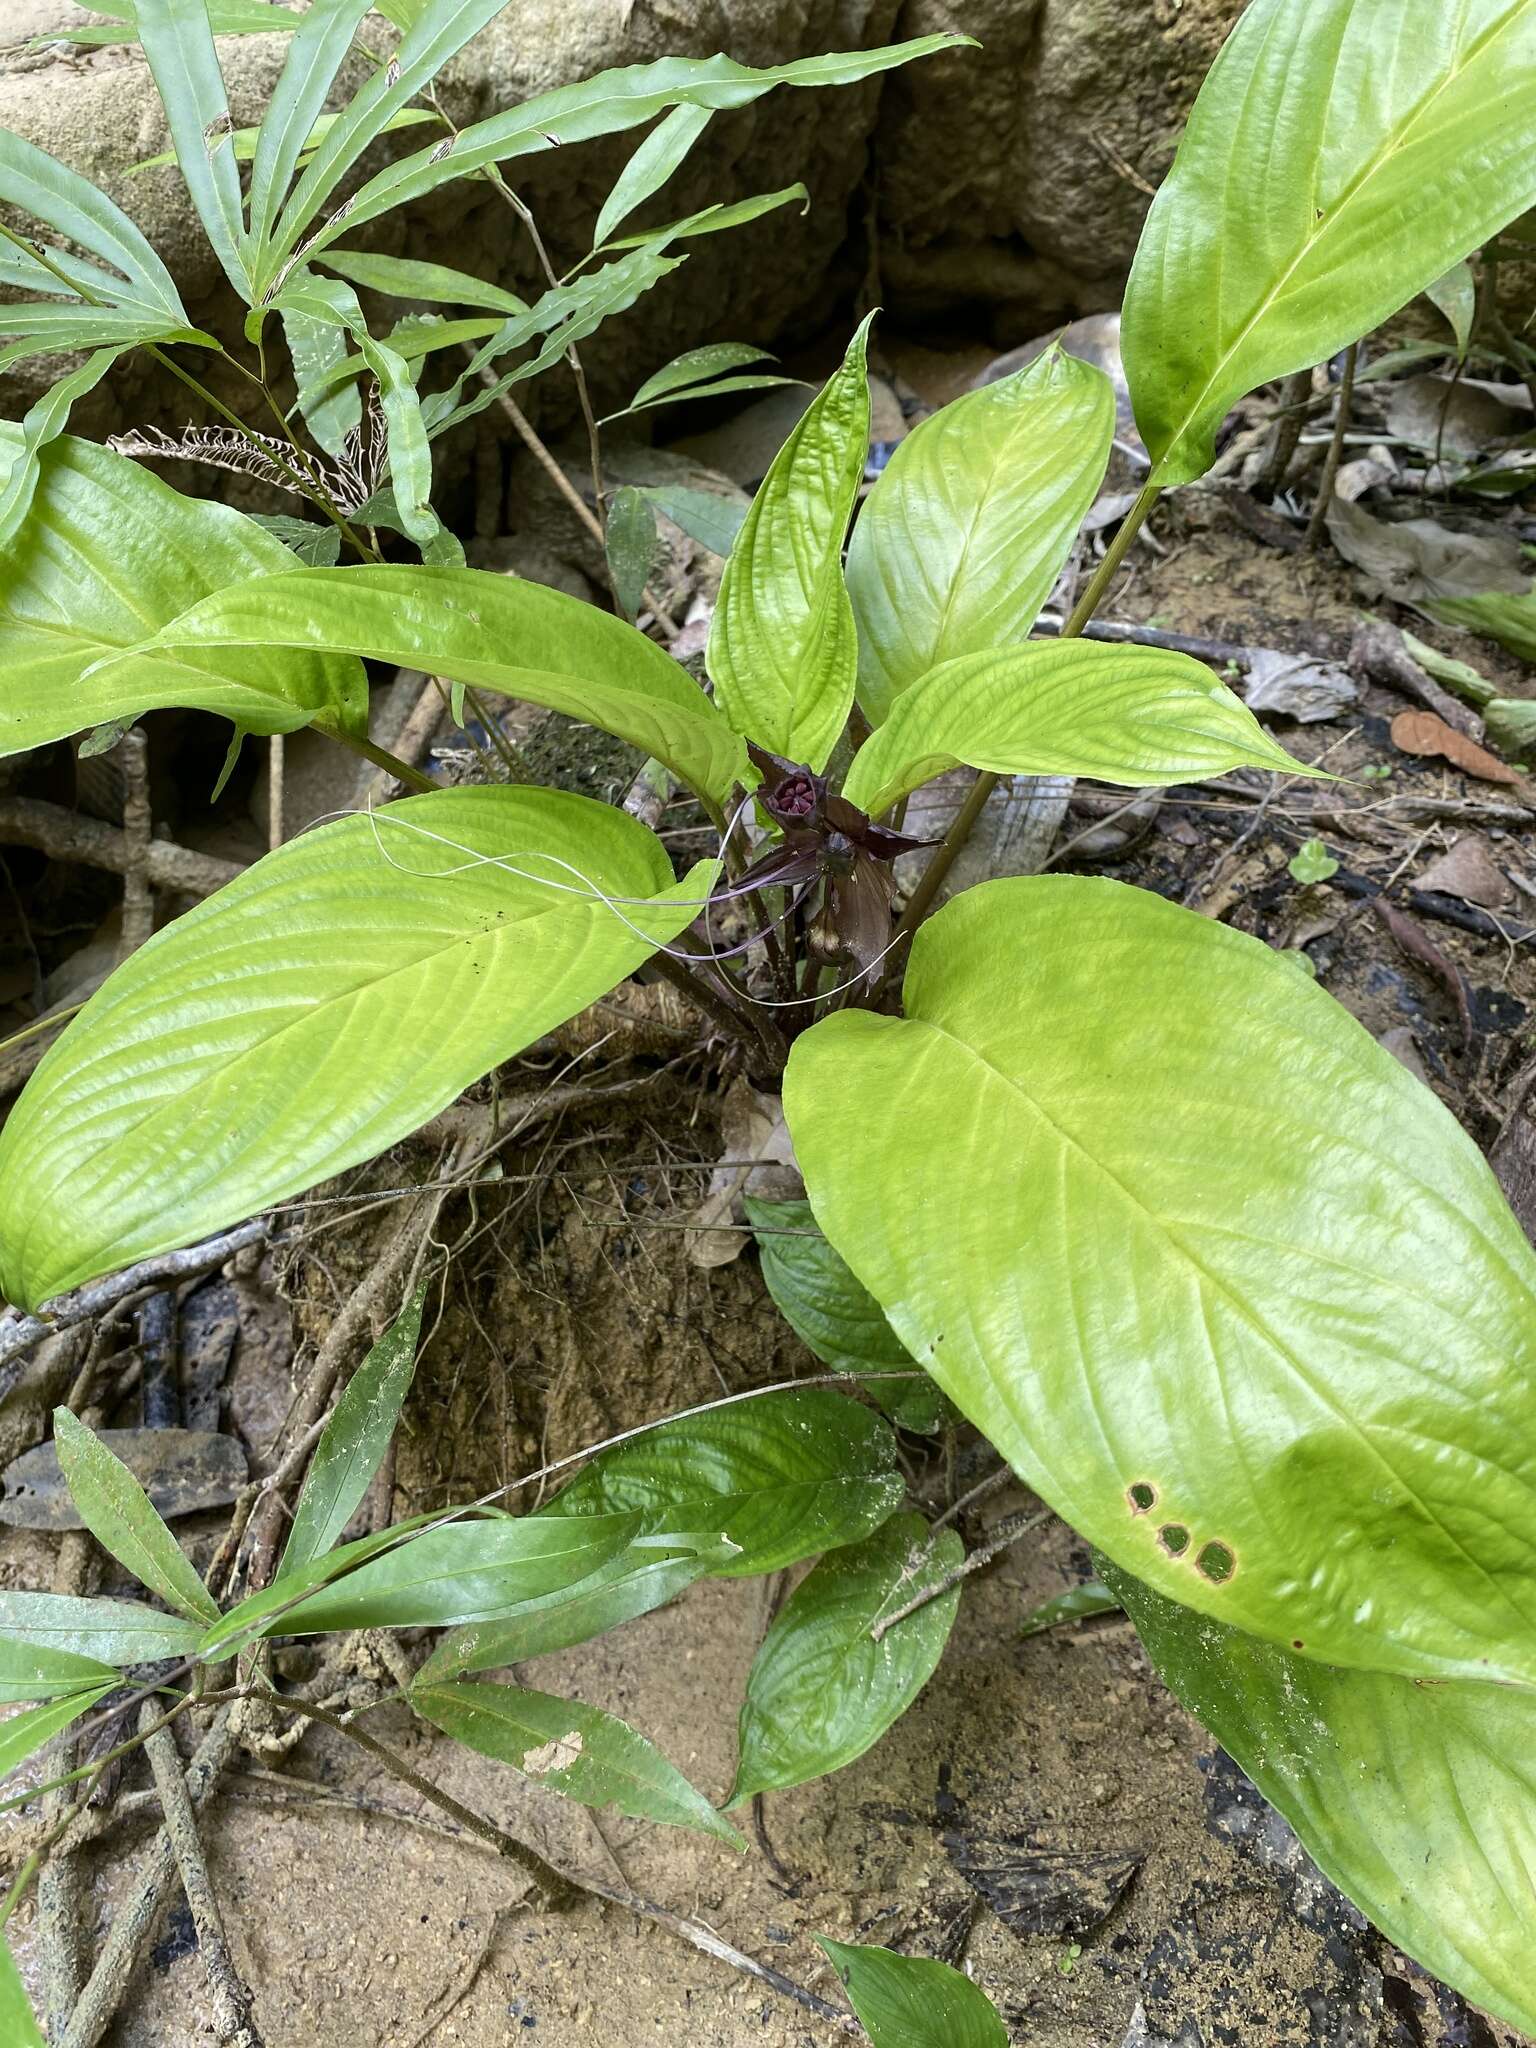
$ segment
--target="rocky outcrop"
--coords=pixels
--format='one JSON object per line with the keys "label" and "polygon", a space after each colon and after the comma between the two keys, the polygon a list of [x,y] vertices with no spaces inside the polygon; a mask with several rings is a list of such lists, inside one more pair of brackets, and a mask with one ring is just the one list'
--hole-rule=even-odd
{"label": "rocky outcrop", "polygon": [[892,77],[882,102],[878,148],[882,296],[898,316],[985,315],[998,346],[1012,346],[1057,321],[1117,304],[1149,200],[1169,165],[1200,81],[1246,0],[904,0],[896,31],[903,37],[955,29],[977,37],[982,50],[951,53]]}

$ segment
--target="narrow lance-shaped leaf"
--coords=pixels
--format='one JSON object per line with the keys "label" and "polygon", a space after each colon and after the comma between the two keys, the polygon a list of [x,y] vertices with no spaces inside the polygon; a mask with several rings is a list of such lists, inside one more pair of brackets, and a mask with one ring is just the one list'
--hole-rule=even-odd
{"label": "narrow lance-shaped leaf", "polygon": [[1536,1685],[1536,1260],[1484,1159],[1448,1113],[1327,994],[1259,942],[1142,891],[1098,879],[1057,877],[987,883],[960,896],[919,930],[906,979],[902,1020],[844,1011],[797,1040],[786,1077],[785,1106],[816,1217],[915,1355],[1048,1503],[1118,1563],[1189,1607],[1341,1665]]}
{"label": "narrow lance-shaped leaf", "polygon": [[[212,591],[293,567],[283,545],[231,507],[182,497],[133,461],[66,435],[39,450],[40,475],[29,518],[0,560],[0,661],[6,680],[0,695],[0,755],[26,751],[94,725],[135,717],[152,708],[182,706],[218,712],[256,734],[292,730],[315,720],[359,732],[366,721],[366,681],[359,661],[304,649],[276,653],[254,641],[243,650],[127,652]],[[0,425],[0,459],[20,446],[21,429]]]}
{"label": "narrow lance-shaped leaf", "polygon": [[[722,55],[701,59],[665,58],[649,64],[618,68],[541,95],[460,131],[448,145],[424,149],[379,172],[365,183],[345,209],[344,221],[355,226],[493,163],[638,127],[676,105],[689,104],[721,110],[746,106],[779,84],[803,87],[844,86],[931,54],[972,44],[968,37],[944,33],[874,50],[826,54],[756,71]],[[300,182],[283,225],[287,248],[294,247],[317,207],[313,190],[322,183],[327,191],[338,175],[328,162],[322,176]],[[343,231],[343,219],[335,216],[316,233],[311,248],[324,247]],[[400,59],[405,66],[408,46],[402,44]]]}
{"label": "narrow lance-shaped leaf", "polygon": [[260,126],[254,151],[249,193],[249,234],[253,266],[259,267],[272,228],[301,156],[314,139],[313,131],[357,29],[369,8],[370,0],[318,0],[300,17],[282,70]]}
{"label": "narrow lance-shaped leaf", "polygon": [[98,1438],[65,1407],[53,1411],[54,1435],[61,1469],[81,1519],[106,1550],[152,1592],[191,1620],[216,1620],[219,1611],[185,1554],[131,1472]]}
{"label": "narrow lance-shaped leaf", "polygon": [[531,1781],[594,1808],[610,1807],[629,1817],[692,1828],[739,1848],[745,1846],[734,1828],[653,1745],[624,1722],[594,1707],[512,1685],[470,1681],[412,1688],[411,1701],[417,1711],[456,1740],[515,1769]]}
{"label": "narrow lance-shaped leaf", "polygon": [[414,1374],[426,1289],[425,1282],[418,1286],[389,1330],[375,1343],[339,1398],[311,1460],[277,1576],[296,1571],[333,1548],[361,1501],[388,1448]]}
{"label": "narrow lance-shaped leaf", "polygon": [[[197,1658],[206,1663],[224,1662],[262,1635],[281,1632],[282,1619],[309,1594],[357,1570],[362,1564],[401,1545],[421,1529],[444,1518],[439,1514],[424,1513],[342,1544],[301,1565],[286,1568],[266,1586],[246,1596],[203,1633],[196,1647]],[[497,1511],[475,1510],[475,1519],[501,1520]]]}
{"label": "narrow lance-shaped leaf", "polygon": [[111,1685],[73,1694],[31,1707],[0,1720],[0,1780],[7,1776],[56,1735],[79,1719],[104,1697],[119,1681],[114,1673]]}
{"label": "narrow lance-shaped leaf", "polygon": [[407,362],[385,344],[362,332],[356,336],[364,358],[377,381],[386,422],[388,464],[398,512],[405,530],[427,562],[453,567],[463,567],[463,548],[454,535],[443,526],[431,504],[432,462],[430,443],[414,382]]}
{"label": "narrow lance-shaped leaf", "polygon": [[0,548],[10,544],[29,511],[40,472],[38,450],[59,437],[66,428],[73,403],[93,389],[118,358],[120,351],[114,348],[96,351],[77,370],[55,383],[30,408],[21,422],[20,446],[0,453],[10,457],[10,468],[0,481]]}
{"label": "narrow lance-shaped leaf", "polygon": [[1390,1673],[1337,1669],[1231,1629],[1158,1596],[1127,1573],[1107,1573],[1162,1675],[1184,1705],[1201,1719],[1296,1830],[1315,1863],[1390,1939],[1438,1977],[1526,2034],[1536,2033],[1536,1947],[1531,1942],[1530,1904],[1536,1873],[1536,1695],[1477,1682],[1425,1684]]}
{"label": "narrow lance-shaped leaf", "polygon": [[0,1636],[0,1703],[46,1700],[119,1681],[117,1671],[98,1659],[37,1643],[29,1643]]}
{"label": "narrow lance-shaped leaf", "polygon": [[922,1516],[902,1513],[856,1546],[834,1550],[817,1564],[773,1621],[753,1662],[740,1719],[740,1758],[728,1805],[735,1806],[763,1791],[786,1789],[838,1770],[869,1750],[910,1706],[937,1666],[958,1611],[958,1584],[875,1636],[907,1602],[934,1589],[965,1557],[964,1545],[952,1529],[932,1537]]}
{"label": "narrow lance-shaped leaf", "polygon": [[672,109],[636,149],[600,210],[593,234],[594,247],[602,246],[630,214],[664,186],[686,157],[713,116],[710,108],[685,104]]}
{"label": "narrow lance-shaped leaf", "polygon": [[1528,0],[1462,0],[1455,6],[1415,6],[1391,0],[1255,0],[1242,15],[1202,87],[1169,178],[1153,202],[1127,288],[1122,351],[1138,423],[1153,460],[1152,483],[1165,486],[1191,481],[1211,466],[1216,430],[1234,402],[1259,384],[1317,363],[1377,326],[1536,201],[1536,7]]}
{"label": "narrow lance-shaped leaf", "polygon": [[[215,35],[291,32],[300,18],[285,7],[271,5],[271,0],[206,0],[209,21]],[[119,0],[117,5],[96,7],[91,11],[111,16],[117,25],[54,29],[35,39],[38,43],[59,40],[92,47],[139,41],[131,0]]]}
{"label": "narrow lance-shaped leaf", "polygon": [[195,209],[230,283],[248,304],[254,296],[246,258],[246,239],[239,171],[231,145],[232,120],[209,21],[206,0],[135,0],[135,23],[169,123],[178,162]]}
{"label": "narrow lance-shaped leaf", "polygon": [[352,287],[338,280],[310,276],[302,297],[279,308],[295,374],[297,406],[314,439],[331,455],[339,456],[348,436],[358,428],[362,416],[361,393],[355,380],[336,375],[348,357],[348,333],[367,327]]}
{"label": "narrow lance-shaped leaf", "polygon": [[655,514],[650,501],[636,488],[625,486],[614,495],[605,527],[606,556],[616,599],[622,615],[633,623],[639,610],[656,553],[658,536]]}
{"label": "narrow lance-shaped leaf", "polygon": [[1434,600],[1424,606],[1432,615],[1443,622],[1462,626],[1494,640],[1525,662],[1536,665],[1536,594],[1491,592],[1467,598]]}
{"label": "narrow lance-shaped leaf", "polygon": [[938,1961],[896,1954],[884,1948],[842,1943],[818,1936],[874,2048],[1008,2048],[1008,2035],[999,2016],[983,1992],[960,1972]]}
{"label": "narrow lance-shaped leaf", "polygon": [[842,574],[842,548],[867,456],[869,411],[866,353],[870,321],[866,318],[851,343],[843,364],[791,432],[755,497],[726,567],[709,637],[708,666],[722,710],[739,732],[787,759],[824,768],[852,705],[857,657],[854,618]]}
{"label": "narrow lance-shaped leaf", "polygon": [[677,390],[702,387],[726,371],[736,370],[757,362],[775,360],[769,352],[751,344],[737,343],[715,343],[686,351],[671,360],[638,387],[626,412],[634,411]]}
{"label": "narrow lance-shaped leaf", "polygon": [[900,693],[941,663],[1010,646],[1026,639],[1102,482],[1114,432],[1114,391],[1103,373],[1053,347],[1027,368],[947,404],[902,441],[860,511],[848,555],[848,587],[859,637],[858,701],[872,724],[879,725]]}
{"label": "narrow lance-shaped leaf", "polygon": [[802,201],[802,213],[809,210],[809,195],[806,186],[798,184],[769,193],[755,195],[733,202],[718,202],[662,227],[614,239],[607,247],[616,250],[637,247],[648,242],[661,244],[674,240],[718,233],[753,221],[794,201]]}
{"label": "narrow lance-shaped leaf", "polygon": [[343,249],[329,249],[317,260],[354,284],[387,296],[436,303],[479,307],[513,317],[528,312],[527,304],[515,295],[490,282],[440,264]]}
{"label": "narrow lance-shaped leaf", "polygon": [[761,1575],[868,1535],[898,1508],[904,1488],[896,1463],[896,1442],[887,1424],[863,1406],[825,1388],[805,1388],[756,1398],[664,1425],[595,1458],[545,1513],[575,1517],[631,1511],[641,1515],[646,1531],[717,1530],[740,1548],[718,1573],[728,1577]]}
{"label": "narrow lance-shaped leaf", "polygon": [[48,2048],[38,2024],[5,1935],[0,1932],[0,2035],[15,2048]]}
{"label": "narrow lance-shaped leaf", "polygon": [[198,1238],[380,1152],[455,1099],[469,1083],[605,993],[693,919],[718,870],[705,862],[678,884],[656,837],[618,810],[562,793],[521,787],[447,791],[341,819],[283,846],[149,941],[124,963],[48,1051],[0,1134],[0,1284],[10,1301],[31,1305],[111,1269]]}
{"label": "narrow lance-shaped leaf", "polygon": [[166,317],[172,325],[186,326],[187,316],[169,271],[138,227],[110,198],[64,163],[13,133],[0,129],[0,200],[26,211],[85,250],[108,270],[101,270],[63,252],[48,255],[88,292],[113,304],[133,304],[149,314]]}
{"label": "narrow lance-shaped leaf", "polygon": [[750,775],[741,741],[684,670],[646,637],[567,594],[486,571],[389,565],[302,571],[228,590],[186,611],[137,654],[225,664],[240,649],[317,648],[413,667],[558,710],[614,733],[658,758],[698,792],[719,802]]}
{"label": "narrow lance-shaped leaf", "polygon": [[196,1650],[201,1631],[196,1624],[140,1603],[6,1590],[0,1593],[0,1636],[47,1654],[61,1651],[114,1666],[124,1666],[172,1657],[186,1657]]}
{"label": "narrow lance-shaped leaf", "polygon": [[1084,776],[1132,787],[1189,783],[1240,765],[1302,777],[1324,772],[1296,760],[1266,734],[1251,712],[1204,664],[1169,651],[1065,639],[947,661],[904,692],[855,757],[843,792],[851,802],[875,816],[932,778],[962,763],[992,772]]}

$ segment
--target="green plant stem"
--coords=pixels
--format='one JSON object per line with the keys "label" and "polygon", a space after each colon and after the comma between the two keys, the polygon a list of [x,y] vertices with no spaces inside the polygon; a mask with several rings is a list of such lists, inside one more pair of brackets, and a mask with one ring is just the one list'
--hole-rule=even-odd
{"label": "green plant stem", "polygon": [[[981,773],[916,887],[898,925],[896,939],[909,938],[931,910],[937,894],[1001,777],[995,774]],[[1095,613],[1124,558],[1161,494],[1161,487],[1151,483],[1144,488],[1127,515],[1092,579],[1061,629],[1060,639],[1079,637]]]}
{"label": "green plant stem", "polygon": [[[775,1029],[750,1006],[738,1009],[709,985],[705,978],[659,950],[648,963],[707,1017],[744,1045],[755,1058],[766,1052],[776,1062],[775,1071],[782,1071],[788,1051]],[[778,1041],[776,1048],[769,1036]],[[674,944],[683,945],[679,938]]]}
{"label": "green plant stem", "polygon": [[440,787],[429,776],[370,740],[329,726],[324,728],[326,735],[346,746],[414,791],[429,792]]}

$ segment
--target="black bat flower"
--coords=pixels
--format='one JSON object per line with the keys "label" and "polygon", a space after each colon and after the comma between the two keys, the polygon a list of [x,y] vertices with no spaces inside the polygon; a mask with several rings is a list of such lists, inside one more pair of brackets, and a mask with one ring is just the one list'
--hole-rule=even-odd
{"label": "black bat flower", "polygon": [[743,873],[730,891],[733,896],[753,888],[792,887],[808,893],[819,885],[822,899],[807,923],[807,938],[813,954],[827,961],[851,960],[868,976],[889,945],[893,880],[891,864],[899,854],[932,844],[877,826],[866,813],[830,789],[826,778],[748,742],[748,754],[764,780],[755,795],[764,812],[780,829],[783,839]]}

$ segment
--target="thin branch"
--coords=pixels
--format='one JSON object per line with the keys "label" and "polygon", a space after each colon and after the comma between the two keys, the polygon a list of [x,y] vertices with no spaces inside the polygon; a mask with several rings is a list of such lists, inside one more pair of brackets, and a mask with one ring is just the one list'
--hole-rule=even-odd
{"label": "thin branch", "polygon": [[1032,1516],[1017,1515],[1006,1517],[989,1539],[966,1557],[963,1563],[949,1571],[900,1608],[876,1621],[870,1629],[871,1639],[878,1643],[890,1629],[983,1568],[1029,1533],[1052,1519],[1051,1511],[1046,1510]]}
{"label": "thin branch", "polygon": [[1307,552],[1316,551],[1325,531],[1350,422],[1360,344],[1356,341],[1346,351],[1333,431],[1314,508],[1306,530],[1304,545]]}

